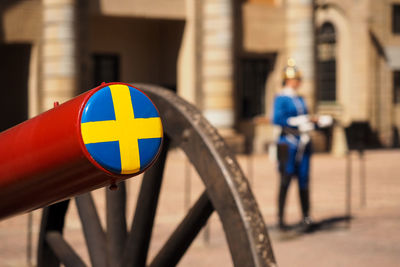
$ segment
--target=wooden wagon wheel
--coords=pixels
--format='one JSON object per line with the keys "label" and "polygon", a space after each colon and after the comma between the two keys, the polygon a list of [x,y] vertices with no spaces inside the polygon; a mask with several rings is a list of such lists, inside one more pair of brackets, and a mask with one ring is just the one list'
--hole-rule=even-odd
{"label": "wooden wagon wheel", "polygon": [[[177,264],[215,209],[221,220],[233,262],[235,266],[275,266],[275,261],[266,227],[251,191],[248,182],[235,159],[216,130],[201,114],[196,108],[171,92],[163,88],[150,85],[137,84],[136,86],[148,94],[159,109],[166,134],[163,149],[157,162],[144,175],[132,224],[132,230],[127,232],[125,211],[126,195],[125,186],[121,185],[120,190],[107,192],[106,209],[107,231],[102,229],[91,195],[87,194],[77,197],[76,202],[92,266],[146,266],[148,251],[166,158],[169,144],[171,140],[182,149],[197,171],[205,186],[205,190],[148,266],[173,266]],[[86,266],[62,236],[65,216],[70,201],[64,201],[43,209],[38,248],[38,267],[59,266],[60,262],[67,266]]]}

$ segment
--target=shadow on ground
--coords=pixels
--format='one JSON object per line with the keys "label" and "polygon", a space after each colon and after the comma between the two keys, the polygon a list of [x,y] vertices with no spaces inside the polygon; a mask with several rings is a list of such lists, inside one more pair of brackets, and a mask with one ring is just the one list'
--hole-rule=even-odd
{"label": "shadow on ground", "polygon": [[350,227],[351,221],[354,218],[350,216],[335,216],[318,221],[314,221],[311,225],[305,225],[301,223],[292,224],[288,224],[284,231],[277,226],[269,227],[270,230],[273,237],[275,236],[278,239],[283,241],[288,240],[296,239],[308,234],[312,234],[323,231],[331,231],[347,229]]}

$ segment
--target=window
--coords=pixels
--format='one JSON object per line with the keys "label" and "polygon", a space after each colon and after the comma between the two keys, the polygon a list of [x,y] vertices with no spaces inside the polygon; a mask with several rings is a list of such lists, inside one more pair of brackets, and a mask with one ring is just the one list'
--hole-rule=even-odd
{"label": "window", "polygon": [[400,104],[400,71],[394,71],[393,74],[393,103],[396,104]]}
{"label": "window", "polygon": [[398,4],[396,4],[392,6],[392,32],[395,34],[400,34],[400,5]]}
{"label": "window", "polygon": [[29,65],[31,53],[31,44],[24,44],[0,44],[0,56],[1,60],[0,67],[1,68],[0,77],[2,83],[3,93],[3,97],[0,98],[0,111],[2,115],[0,118],[0,131],[7,129],[20,123],[28,118],[28,89],[29,69]]}
{"label": "window", "polygon": [[317,93],[317,97],[319,101],[336,101],[336,36],[334,26],[330,23],[324,23],[318,31],[316,39],[317,51],[317,75],[316,79]]}
{"label": "window", "polygon": [[119,73],[119,62],[120,60],[119,55],[113,54],[94,54],[93,57],[94,76],[93,77],[94,86],[99,86],[103,82],[117,82],[120,80]]}

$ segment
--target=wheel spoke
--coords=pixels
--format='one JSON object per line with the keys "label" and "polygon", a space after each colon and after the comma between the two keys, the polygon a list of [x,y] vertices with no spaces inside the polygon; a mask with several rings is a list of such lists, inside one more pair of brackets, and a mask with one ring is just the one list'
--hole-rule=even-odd
{"label": "wheel spoke", "polygon": [[61,263],[62,263],[67,267],[82,267],[86,266],[85,264],[81,259],[71,247],[63,238],[60,232],[56,231],[49,231],[46,235],[46,241],[56,256],[57,256]]}
{"label": "wheel spoke", "polygon": [[109,257],[111,266],[119,266],[122,257],[123,251],[126,241],[127,234],[126,217],[126,189],[125,182],[121,182],[118,186],[117,190],[113,191],[106,188],[107,222],[107,241]]}
{"label": "wheel spoke", "polygon": [[214,210],[213,206],[206,192],[203,193],[174,232],[154,259],[151,264],[150,267],[163,266],[175,266],[179,262],[183,255],[201,230]]}
{"label": "wheel spoke", "polygon": [[92,266],[107,267],[107,254],[106,237],[101,225],[100,220],[95,207],[94,202],[90,193],[86,193],[75,198],[85,237],[85,239],[88,249]]}
{"label": "wheel spoke", "polygon": [[145,266],[147,258],[148,251],[158,200],[167,153],[169,145],[169,140],[164,136],[164,144],[158,160],[144,175],[140,191],[137,202],[136,209],[130,232],[123,255],[122,266],[134,266],[136,267]]}
{"label": "wheel spoke", "polygon": [[39,242],[37,258],[38,262],[37,267],[59,267],[59,260],[50,247],[46,240],[46,234],[50,231],[57,231],[61,233],[63,231],[65,215],[69,205],[69,199],[52,205],[43,209],[39,239]]}

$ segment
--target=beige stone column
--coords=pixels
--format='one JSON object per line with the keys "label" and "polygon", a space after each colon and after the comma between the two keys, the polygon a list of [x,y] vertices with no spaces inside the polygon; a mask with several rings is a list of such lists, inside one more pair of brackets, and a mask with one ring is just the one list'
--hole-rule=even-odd
{"label": "beige stone column", "polygon": [[202,11],[202,48],[201,69],[202,107],[203,113],[210,122],[215,126],[221,128],[229,128],[233,126],[234,120],[233,87],[233,43],[232,0],[204,0]]}
{"label": "beige stone column", "polygon": [[298,66],[301,70],[303,75],[303,82],[301,92],[305,97],[310,109],[314,106],[314,46],[313,5],[312,0],[286,0],[286,16],[287,20],[286,35],[286,50],[288,58],[293,58]]}
{"label": "beige stone column", "polygon": [[178,83],[177,90],[178,94],[186,100],[198,107],[202,106],[198,102],[196,95],[200,89],[197,83],[199,75],[199,71],[198,67],[200,62],[200,54],[196,52],[202,47],[198,37],[201,32],[201,26],[200,19],[198,16],[201,11],[201,2],[194,0],[186,0],[185,3],[186,12],[185,29],[183,34],[182,43],[178,58]]}
{"label": "beige stone column", "polygon": [[46,110],[52,107],[54,101],[64,102],[72,98],[76,93],[78,84],[77,80],[76,43],[76,36],[75,25],[76,15],[75,0],[43,0],[43,30],[42,37],[41,66],[41,88],[41,110]]}
{"label": "beige stone column", "polygon": [[40,113],[39,88],[39,46],[36,42],[32,47],[31,52],[29,65],[29,69],[28,92],[28,117],[31,118],[39,114]]}

